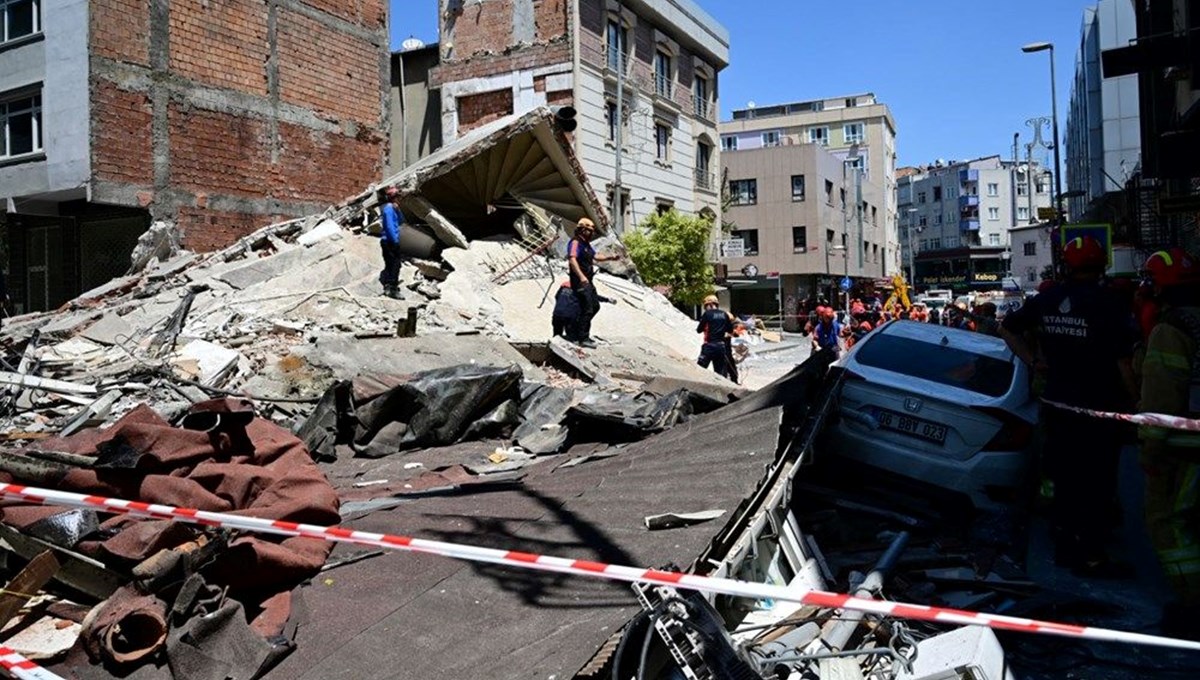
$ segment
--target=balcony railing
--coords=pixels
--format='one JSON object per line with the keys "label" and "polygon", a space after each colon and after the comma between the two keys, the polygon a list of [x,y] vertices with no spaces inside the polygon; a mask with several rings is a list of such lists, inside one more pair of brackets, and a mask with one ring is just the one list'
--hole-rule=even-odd
{"label": "balcony railing", "polygon": [[655,93],[660,96],[667,98],[672,97],[672,81],[669,75],[655,73],[654,80]]}
{"label": "balcony railing", "polygon": [[713,105],[707,99],[695,98],[694,101],[694,113],[696,117],[706,120],[712,120],[711,112],[712,114]]}
{"label": "balcony railing", "polygon": [[609,73],[616,74],[621,70],[621,66],[625,66],[625,72],[628,73],[628,54],[622,54],[611,46],[606,44],[603,51],[604,66]]}
{"label": "balcony railing", "polygon": [[959,225],[961,231],[976,232],[980,230],[980,221],[976,218],[972,219],[961,219]]}
{"label": "balcony railing", "polygon": [[711,192],[716,190],[716,181],[714,173],[702,168],[696,168],[694,171],[696,189]]}
{"label": "balcony railing", "polygon": [[961,183],[977,182],[979,179],[979,171],[976,169],[964,169],[959,171],[959,179]]}
{"label": "balcony railing", "polygon": [[966,209],[979,206],[979,195],[961,195],[959,198],[959,206],[960,210]]}

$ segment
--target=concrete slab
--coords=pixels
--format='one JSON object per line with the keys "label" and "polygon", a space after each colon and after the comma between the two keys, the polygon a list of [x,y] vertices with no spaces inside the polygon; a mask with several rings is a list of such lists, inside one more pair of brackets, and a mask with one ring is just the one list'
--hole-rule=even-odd
{"label": "concrete slab", "polygon": [[314,366],[329,369],[337,378],[348,379],[360,374],[390,374],[401,375],[465,364],[500,366],[519,365],[522,369],[525,379],[542,382],[547,379],[546,374],[504,341],[480,335],[435,334],[406,338],[374,338],[358,339],[341,335],[319,336],[314,343],[295,346],[292,352]]}
{"label": "concrete slab", "polygon": [[219,274],[215,277],[236,288],[243,289],[281,276],[285,274],[310,267],[324,259],[335,255],[341,251],[336,244],[327,241],[318,243],[310,248],[296,247],[265,257],[249,261],[241,266]]}

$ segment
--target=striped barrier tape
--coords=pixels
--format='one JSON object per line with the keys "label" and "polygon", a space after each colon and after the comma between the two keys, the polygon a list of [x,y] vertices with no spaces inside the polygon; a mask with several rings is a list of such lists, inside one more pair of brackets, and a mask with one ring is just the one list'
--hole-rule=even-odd
{"label": "striped barrier tape", "polygon": [[437,555],[469,561],[497,564],[521,569],[542,571],[618,581],[665,585],[683,589],[755,599],[770,599],[810,605],[822,608],[845,609],[886,616],[945,624],[982,626],[1002,630],[1200,651],[1200,642],[1180,640],[1145,634],[952,609],[862,598],[816,590],[625,566],[371,532],[250,517],[8,484],[0,484],[0,498],[13,501],[86,509],[221,528],[292,537],[302,537],[388,549]]}
{"label": "striped barrier tape", "polygon": [[45,669],[7,647],[0,646],[0,666],[12,677],[22,680],[64,680],[64,678]]}
{"label": "striped barrier tape", "polygon": [[1102,411],[1073,406],[1049,400],[1043,399],[1043,402],[1056,408],[1098,418],[1122,421],[1141,426],[1149,426],[1183,431],[1200,432],[1200,420],[1164,414],[1148,413],[1129,414],[1116,412]]}

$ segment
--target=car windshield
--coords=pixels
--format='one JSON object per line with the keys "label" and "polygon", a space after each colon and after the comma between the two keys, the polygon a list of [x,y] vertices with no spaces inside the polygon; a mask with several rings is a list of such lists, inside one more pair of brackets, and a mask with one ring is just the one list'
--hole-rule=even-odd
{"label": "car windshield", "polygon": [[863,365],[971,391],[993,397],[1001,397],[1009,391],[1014,376],[1014,366],[1012,362],[982,355],[956,348],[883,333],[872,338],[859,349],[855,359]]}

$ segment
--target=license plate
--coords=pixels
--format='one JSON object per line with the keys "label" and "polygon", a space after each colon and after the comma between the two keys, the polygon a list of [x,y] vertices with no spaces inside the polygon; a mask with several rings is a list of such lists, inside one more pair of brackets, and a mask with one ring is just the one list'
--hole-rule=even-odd
{"label": "license plate", "polygon": [[875,409],[875,416],[881,428],[893,431],[942,445],[945,441],[947,434],[947,426],[895,412],[881,409]]}

